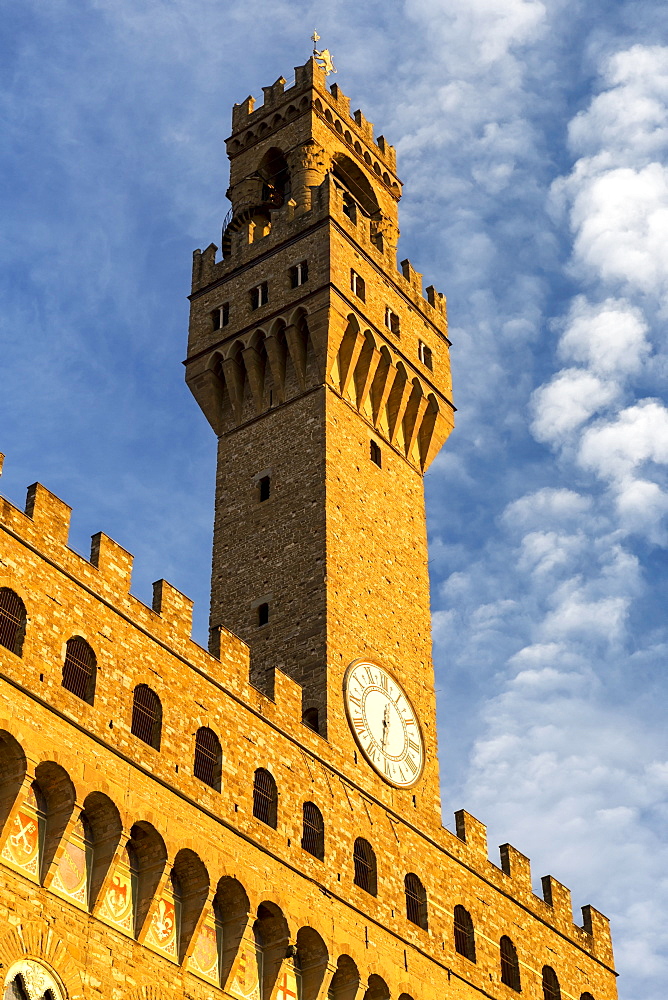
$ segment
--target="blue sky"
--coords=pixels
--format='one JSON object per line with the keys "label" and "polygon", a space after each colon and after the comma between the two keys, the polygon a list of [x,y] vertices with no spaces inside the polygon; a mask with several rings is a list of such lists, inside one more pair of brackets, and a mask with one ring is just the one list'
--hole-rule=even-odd
{"label": "blue sky", "polygon": [[668,439],[666,316],[668,309],[668,48],[665,5],[658,0],[408,0],[390,3],[155,0],[28,0],[6,7],[0,64],[2,155],[0,450],[7,453],[1,492],[21,504],[28,484],[38,479],[73,506],[72,545],[87,554],[90,534],[103,529],[135,554],[133,592],[149,602],[151,581],[164,576],[196,600],[196,638],[203,640],[207,618],[215,441],[183,381],[191,252],[217,239],[227,207],[224,138],[229,134],[231,106],[306,60],[314,25],[334,55],[341,87],[397,148],[404,188],[400,252],[448,297],[458,427],[426,478],[445,821],[462,805],[488,823],[491,845],[509,841],[532,858],[535,881],[548,872],[573,889],[575,909],[589,901],[612,918],[622,999],[664,1000],[668,963],[668,740],[666,734]]}

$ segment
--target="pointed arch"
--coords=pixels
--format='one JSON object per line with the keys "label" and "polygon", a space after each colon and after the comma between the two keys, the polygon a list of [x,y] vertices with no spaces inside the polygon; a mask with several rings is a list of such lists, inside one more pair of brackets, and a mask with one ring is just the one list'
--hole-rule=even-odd
{"label": "pointed arch", "polygon": [[372,974],[369,976],[367,988],[364,995],[364,1000],[390,1000],[390,993],[388,985],[380,975]]}
{"label": "pointed arch", "polygon": [[264,901],[258,907],[256,919],[253,926],[253,933],[258,954],[258,967],[262,997],[271,997],[286,954],[290,938],[288,923],[280,908],[272,902]]}
{"label": "pointed arch", "polygon": [[356,404],[360,412],[365,408],[376,372],[381,357],[376,340],[372,332],[366,328],[363,334],[364,339],[355,368],[354,377]]}
{"label": "pointed arch", "polygon": [[76,792],[69,775],[62,766],[52,761],[46,761],[39,764],[35,771],[35,783],[44,800],[44,809],[46,814],[41,863],[41,881],[44,879],[53,861],[62,837],[68,825],[74,809],[76,798]]}
{"label": "pointed arch", "polygon": [[183,962],[190,942],[207,899],[210,881],[207,868],[196,853],[189,849],[180,849],[176,856],[172,868],[172,875],[178,882],[180,910],[177,926],[177,952],[179,963]]}
{"label": "pointed arch", "polygon": [[2,834],[4,827],[13,807],[23,783],[27,768],[27,760],[21,744],[8,731],[0,730],[0,834]]}
{"label": "pointed arch", "polygon": [[337,959],[336,970],[332,978],[328,992],[328,996],[333,1000],[356,1000],[359,991],[360,975],[357,965],[351,957],[344,954]]}
{"label": "pointed arch", "polygon": [[291,179],[289,167],[283,150],[278,147],[270,147],[263,156],[257,168],[257,173],[263,182],[262,203],[274,208],[281,206],[290,193],[291,187]]}
{"label": "pointed arch", "polygon": [[92,856],[90,864],[89,887],[89,909],[94,908],[105,878],[114,858],[122,833],[122,821],[117,807],[108,796],[101,792],[95,791],[88,795],[84,801],[84,812],[89,826],[92,845]]}
{"label": "pointed arch", "polygon": [[138,936],[146,919],[150,905],[154,897],[162,876],[167,860],[167,851],[162,837],[152,825],[145,821],[139,821],[132,826],[129,840],[126,846],[127,860],[131,878],[134,909],[133,920],[135,937]]}
{"label": "pointed arch", "polygon": [[400,439],[403,435],[403,417],[407,407],[410,394],[413,390],[413,383],[409,381],[407,372],[403,362],[399,361],[396,366],[395,373],[392,386],[387,398],[386,408],[386,417],[390,442],[404,444]]}
{"label": "pointed arch", "polygon": [[296,965],[301,975],[302,990],[300,1000],[318,1000],[319,993],[323,982],[329,958],[328,950],[324,941],[320,934],[310,926],[304,926],[298,930],[296,940]]}
{"label": "pointed arch", "polygon": [[238,880],[230,876],[223,876],[218,883],[213,903],[215,917],[221,931],[218,942],[220,984],[225,988],[247,927],[251,906],[246,890]]}
{"label": "pointed arch", "polygon": [[339,391],[344,395],[352,378],[359,354],[362,348],[364,341],[360,331],[360,323],[352,312],[347,318],[347,324],[337,352],[337,378]]}
{"label": "pointed arch", "polygon": [[332,162],[332,172],[335,179],[354,200],[367,217],[372,216],[379,212],[379,203],[375,192],[365,173],[357,163],[344,153],[335,153]]}

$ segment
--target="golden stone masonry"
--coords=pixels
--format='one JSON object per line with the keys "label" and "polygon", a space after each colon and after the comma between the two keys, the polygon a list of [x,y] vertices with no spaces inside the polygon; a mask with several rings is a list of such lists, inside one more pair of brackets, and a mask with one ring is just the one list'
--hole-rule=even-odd
{"label": "golden stone masonry", "polygon": [[151,608],[129,593],[132,556],[102,532],[93,537],[89,561],[68,547],[69,507],[38,483],[29,489],[25,512],[0,499],[0,651],[2,711],[0,722],[0,961],[6,1000],[209,1000],[222,995],[242,1000],[510,1000],[613,1000],[617,995],[608,920],[589,905],[575,924],[569,890],[547,875],[540,898],[532,890],[529,860],[510,845],[501,846],[498,864],[488,860],[485,826],[462,809],[452,834],[441,821],[422,476],[454,427],[445,300],[406,260],[396,269],[400,193],[394,151],[312,59],[265,90],[263,105],[235,104],[229,149],[231,206],[221,244],[194,253],[186,381],[218,439],[209,650],[191,639],[191,602],[163,579],[155,584]]}

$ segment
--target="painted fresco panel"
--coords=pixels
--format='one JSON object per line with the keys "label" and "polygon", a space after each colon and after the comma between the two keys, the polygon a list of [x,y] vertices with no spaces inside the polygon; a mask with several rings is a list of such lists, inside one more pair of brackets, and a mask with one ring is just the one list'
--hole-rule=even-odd
{"label": "painted fresco panel", "polygon": [[35,882],[40,883],[40,856],[45,824],[45,816],[38,799],[39,792],[32,785],[27,793],[10,826],[0,857]]}

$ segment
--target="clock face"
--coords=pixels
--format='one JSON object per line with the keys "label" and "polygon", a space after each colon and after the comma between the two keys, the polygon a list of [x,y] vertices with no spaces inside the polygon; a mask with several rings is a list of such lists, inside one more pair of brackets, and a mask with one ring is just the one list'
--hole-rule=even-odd
{"label": "clock face", "polygon": [[419,779],[424,765],[424,747],[417,716],[403,689],[390,673],[378,664],[368,661],[358,660],[350,665],[344,678],[344,699],[349,722],[357,743],[369,762],[384,779],[398,787],[410,787]]}

